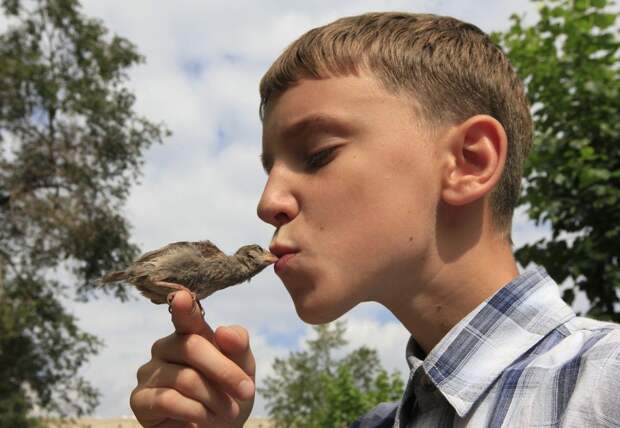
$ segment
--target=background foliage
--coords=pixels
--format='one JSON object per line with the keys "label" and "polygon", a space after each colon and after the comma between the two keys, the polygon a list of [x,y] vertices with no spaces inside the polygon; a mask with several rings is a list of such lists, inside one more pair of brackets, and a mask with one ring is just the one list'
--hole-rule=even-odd
{"label": "background foliage", "polygon": [[529,217],[539,224],[550,224],[552,236],[524,246],[515,253],[523,266],[533,261],[545,267],[558,283],[568,279],[575,285],[565,290],[563,298],[572,304],[577,290],[584,290],[590,302],[589,316],[620,322],[620,309],[617,305],[620,282],[619,250],[620,224],[620,47],[617,4],[606,0],[546,0],[539,3],[540,19],[533,25],[525,25],[523,18],[513,14],[508,32],[493,35],[504,48],[520,76],[525,80],[535,122],[535,144],[525,172],[525,188],[521,203],[527,207]]}
{"label": "background foliage", "polygon": [[[79,329],[73,316],[65,310],[61,301],[70,298],[88,299],[102,273],[130,262],[137,253],[137,247],[129,242],[129,225],[120,212],[131,185],[138,177],[144,151],[151,143],[161,141],[167,131],[133,112],[134,96],[124,85],[128,68],[144,60],[127,39],[108,35],[103,23],[83,16],[78,0],[2,0],[1,9],[10,24],[0,36],[0,378],[0,427],[16,427],[36,425],[27,414],[82,415],[93,410],[97,402],[97,391],[76,373],[101,344],[95,337]],[[114,289],[119,298],[126,297],[121,287]],[[58,268],[68,273],[59,276]]]}
{"label": "background foliage", "polygon": [[267,399],[267,407],[276,427],[312,428],[316,427],[331,428],[347,427],[354,421],[381,402],[398,401],[401,397],[405,386],[397,372],[389,374],[382,368],[376,351],[367,347],[361,347],[340,358],[336,358],[339,349],[346,345],[344,322],[340,321],[335,323],[315,326],[316,338],[306,341],[306,350],[291,352],[286,359],[275,359],[273,366],[275,374],[267,378],[264,386],[257,391]]}

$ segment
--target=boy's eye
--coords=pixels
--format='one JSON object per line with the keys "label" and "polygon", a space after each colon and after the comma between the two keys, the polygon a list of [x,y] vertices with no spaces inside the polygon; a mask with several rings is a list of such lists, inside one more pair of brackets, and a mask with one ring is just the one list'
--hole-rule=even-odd
{"label": "boy's eye", "polygon": [[333,146],[326,149],[318,151],[318,152],[309,156],[307,160],[307,165],[308,169],[316,169],[321,167],[327,164],[331,160],[331,156],[338,146]]}

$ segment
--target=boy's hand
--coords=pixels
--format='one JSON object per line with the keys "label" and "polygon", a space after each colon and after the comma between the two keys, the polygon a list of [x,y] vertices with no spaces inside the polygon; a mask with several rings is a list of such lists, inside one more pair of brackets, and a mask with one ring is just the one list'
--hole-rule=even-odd
{"label": "boy's hand", "polygon": [[255,362],[249,346],[248,332],[241,326],[221,327],[214,332],[204,320],[188,292],[180,291],[175,294],[171,304],[172,319],[176,332],[155,342],[152,348],[152,359],[138,369],[138,384],[131,394],[130,405],[138,420],[144,427],[160,428],[193,426],[204,427],[242,427],[252,409],[255,392],[254,386]]}

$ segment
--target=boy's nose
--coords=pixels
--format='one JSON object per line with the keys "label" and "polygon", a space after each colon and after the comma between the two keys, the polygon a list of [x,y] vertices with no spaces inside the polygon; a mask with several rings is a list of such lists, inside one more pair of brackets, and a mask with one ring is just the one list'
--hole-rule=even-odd
{"label": "boy's nose", "polygon": [[279,227],[291,221],[297,214],[299,210],[298,203],[296,199],[286,186],[286,182],[281,180],[277,182],[270,176],[265,186],[257,207],[257,213],[260,219],[276,227]]}

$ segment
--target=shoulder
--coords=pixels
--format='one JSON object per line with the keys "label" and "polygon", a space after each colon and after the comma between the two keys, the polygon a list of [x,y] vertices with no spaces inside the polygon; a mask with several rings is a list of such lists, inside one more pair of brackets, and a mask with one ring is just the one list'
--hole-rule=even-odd
{"label": "shoulder", "polygon": [[349,428],[387,428],[393,426],[396,413],[398,406],[398,402],[392,402],[390,403],[381,403],[352,424]]}
{"label": "shoulder", "polygon": [[591,389],[584,392],[591,397],[593,415],[597,421],[606,426],[618,423],[620,420],[620,406],[618,406],[618,397],[620,397],[620,325],[616,324],[607,323],[605,333],[602,338],[598,341],[597,345],[592,347],[590,351],[584,355],[585,367],[590,366],[594,380],[591,384]]}
{"label": "shoulder", "polygon": [[620,419],[620,407],[617,400],[620,395],[620,324],[610,323],[582,317],[576,317],[565,325],[571,333],[566,340],[574,356],[566,362],[574,367],[574,390],[568,404],[587,412],[597,424],[608,427]]}
{"label": "shoulder", "polygon": [[[617,398],[620,394],[620,325],[581,317],[575,317],[556,328],[526,354],[519,364],[513,366],[502,375],[503,381],[496,386],[495,405],[501,404],[505,397],[511,397],[509,414],[513,421],[523,422],[518,426],[614,426],[611,422],[620,420],[620,408],[617,404]],[[518,399],[514,399],[515,390],[519,390]]]}
{"label": "shoulder", "polygon": [[620,358],[620,324],[595,320],[583,317],[575,317],[557,329],[556,333],[564,337],[537,359],[537,363],[548,364],[557,369],[563,368],[572,364],[576,382],[597,379],[606,367],[616,365]]}
{"label": "shoulder", "polygon": [[608,322],[582,317],[575,317],[561,327],[565,329],[566,339],[566,345],[570,346],[582,360],[598,364],[607,359],[615,355],[617,357],[620,352],[620,324]]}

